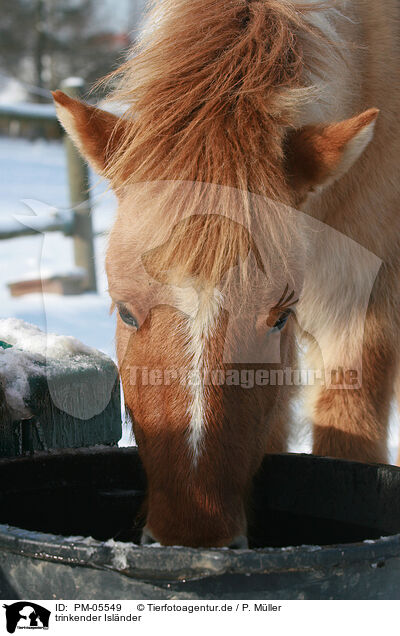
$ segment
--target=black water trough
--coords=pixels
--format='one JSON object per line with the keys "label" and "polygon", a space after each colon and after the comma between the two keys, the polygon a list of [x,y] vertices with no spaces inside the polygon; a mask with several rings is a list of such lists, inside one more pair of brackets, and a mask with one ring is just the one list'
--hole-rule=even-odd
{"label": "black water trough", "polygon": [[136,449],[96,449],[58,451],[26,458],[0,459],[0,548],[0,599],[264,599],[400,599],[400,468],[380,465],[368,465],[302,455],[283,455],[267,457],[255,481],[249,550],[168,548],[136,546],[141,531],[135,520],[143,495],[145,480]]}

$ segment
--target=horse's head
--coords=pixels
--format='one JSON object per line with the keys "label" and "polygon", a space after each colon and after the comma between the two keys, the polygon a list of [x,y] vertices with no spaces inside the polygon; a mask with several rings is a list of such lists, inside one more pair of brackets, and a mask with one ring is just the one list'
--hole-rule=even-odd
{"label": "horse's head", "polygon": [[[220,187],[188,181],[113,182],[119,198],[120,208],[110,238],[106,265],[110,292],[117,314],[117,352],[125,397],[148,480],[144,538],[167,545],[214,546],[242,545],[247,532],[246,517],[252,479],[266,452],[285,451],[288,400],[293,388],[295,309],[302,287],[306,261],[301,223],[294,210],[313,190],[341,176],[355,161],[369,141],[376,111],[369,112],[336,125],[311,127],[282,134],[275,167],[274,189],[266,190],[268,198],[226,186]],[[82,152],[99,172],[106,174],[120,143],[126,147],[126,128],[133,124],[55,93],[60,119]],[[125,164],[125,174],[129,177],[129,165]]]}
{"label": "horse's head", "polygon": [[[269,373],[292,366],[294,346],[292,316],[301,282],[302,250],[293,237],[291,270],[280,268],[272,278],[272,267],[282,264],[274,246],[269,246],[274,259],[264,258],[248,228],[226,216],[217,214],[194,214],[170,225],[167,218],[157,214],[157,194],[164,191],[163,185],[157,184],[158,193],[152,192],[145,214],[139,214],[135,224],[129,211],[138,206],[143,194],[149,196],[149,187],[122,202],[120,214],[111,234],[107,262],[110,291],[118,311],[117,350],[126,403],[132,416],[135,434],[148,478],[147,516],[145,535],[163,543],[201,546],[242,545],[240,537],[246,537],[246,514],[245,507],[253,475],[267,449],[284,450],[284,435],[279,433],[278,420],[283,427],[290,388],[277,378],[269,382]],[[186,184],[167,184],[168,198],[189,199],[192,188]]]}

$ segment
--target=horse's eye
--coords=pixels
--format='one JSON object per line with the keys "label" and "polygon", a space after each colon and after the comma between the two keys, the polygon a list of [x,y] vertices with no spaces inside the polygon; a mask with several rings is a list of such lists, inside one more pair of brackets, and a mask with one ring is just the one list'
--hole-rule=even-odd
{"label": "horse's eye", "polygon": [[129,326],[134,327],[132,328],[138,329],[139,325],[137,320],[129,311],[126,306],[122,303],[117,303],[117,306],[119,314],[123,322]]}
{"label": "horse's eye", "polygon": [[273,327],[274,331],[275,329],[280,331],[283,329],[287,322],[293,310],[289,309],[288,309],[281,314],[278,319],[275,323]]}

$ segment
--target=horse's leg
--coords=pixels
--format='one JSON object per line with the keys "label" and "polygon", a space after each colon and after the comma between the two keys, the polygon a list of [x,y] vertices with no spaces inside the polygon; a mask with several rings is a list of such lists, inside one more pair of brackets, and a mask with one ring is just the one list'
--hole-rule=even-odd
{"label": "horse's leg", "polygon": [[[362,352],[362,380],[360,388],[329,388],[325,386],[313,391],[309,414],[313,423],[313,454],[369,462],[388,462],[387,442],[389,413],[393,390],[396,367],[396,359],[393,342],[374,312],[368,312],[364,334]],[[340,346],[341,336],[333,331],[329,335],[332,345],[329,349],[328,366],[325,359],[325,372],[343,367],[343,351]]]}
{"label": "horse's leg", "polygon": [[[398,448],[397,458],[396,462],[397,466],[400,466],[400,444]],[[399,402],[398,403],[399,405]]]}
{"label": "horse's leg", "polygon": [[[400,419],[400,363],[399,365],[395,383],[395,391],[396,397],[398,418]],[[400,435],[398,431],[398,439],[399,443],[398,445],[397,460],[396,462],[399,467],[400,465]]]}
{"label": "horse's leg", "polygon": [[288,405],[283,408],[279,415],[273,418],[271,425],[266,448],[266,454],[272,454],[283,453],[287,452],[289,429],[289,408]]}
{"label": "horse's leg", "polygon": [[[279,397],[276,401],[273,410],[268,415],[268,421],[267,426],[268,434],[265,452],[268,454],[284,453],[288,451],[288,440],[290,432],[290,428],[292,405],[293,400],[298,392],[297,386],[290,386],[286,383],[281,389]],[[287,366],[293,371],[298,368],[297,343],[293,334],[292,339],[289,341],[286,362]]]}

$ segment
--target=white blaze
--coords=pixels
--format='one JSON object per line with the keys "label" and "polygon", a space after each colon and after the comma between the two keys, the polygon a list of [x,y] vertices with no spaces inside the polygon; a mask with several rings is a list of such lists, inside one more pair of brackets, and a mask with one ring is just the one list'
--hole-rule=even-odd
{"label": "white blaze", "polygon": [[190,393],[190,403],[188,409],[188,413],[190,417],[188,435],[188,440],[195,465],[201,453],[203,438],[207,423],[207,387],[205,381],[207,370],[206,355],[208,342],[216,327],[222,304],[222,294],[216,289],[212,287],[202,287],[195,292],[193,287],[181,290],[180,297],[182,310],[189,314],[187,326],[188,334],[188,341],[187,352],[190,362],[188,389]]}

